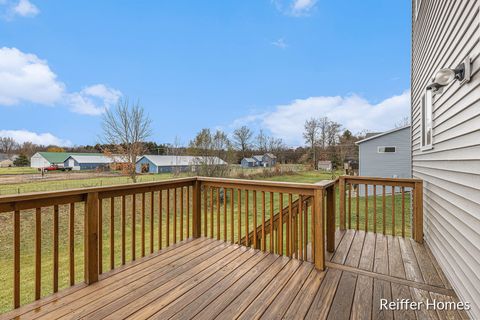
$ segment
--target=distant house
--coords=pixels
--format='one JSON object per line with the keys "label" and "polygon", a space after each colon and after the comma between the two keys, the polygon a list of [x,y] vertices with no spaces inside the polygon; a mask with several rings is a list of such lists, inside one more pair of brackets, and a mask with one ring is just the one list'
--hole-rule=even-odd
{"label": "distant house", "polygon": [[[196,171],[196,167],[203,162],[202,158],[193,156],[178,156],[156,155],[144,155],[137,161],[136,166],[136,173],[168,173],[178,171],[176,172]],[[221,159],[217,157],[213,157],[205,162],[215,165],[227,165],[227,163]]]}
{"label": "distant house", "polygon": [[95,170],[101,168],[108,168],[110,164],[115,161],[110,157],[108,157],[102,154],[83,154],[81,155],[72,155],[67,158],[64,162],[63,166],[66,168],[72,168],[72,170]]}
{"label": "distant house", "polygon": [[18,155],[10,155],[2,153],[0,153],[0,167],[4,168],[7,167],[12,167],[14,164],[15,159],[18,158]]}
{"label": "distant house", "polygon": [[64,161],[73,153],[59,152],[37,152],[31,157],[30,162],[30,166],[34,168],[43,168],[48,167],[55,164],[58,165],[63,165]]}
{"label": "distant house", "polygon": [[331,161],[318,161],[317,166],[318,170],[331,171],[332,171],[333,167],[333,166]]}
{"label": "distant house", "polygon": [[267,153],[263,155],[255,155],[250,158],[243,158],[241,161],[241,165],[243,168],[260,167],[270,167],[275,166],[277,160],[276,156],[270,153]]}

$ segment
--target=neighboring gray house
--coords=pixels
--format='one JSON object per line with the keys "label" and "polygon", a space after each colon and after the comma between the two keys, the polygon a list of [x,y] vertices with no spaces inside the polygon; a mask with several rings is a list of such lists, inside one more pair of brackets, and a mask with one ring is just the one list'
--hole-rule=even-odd
{"label": "neighboring gray house", "polygon": [[359,175],[363,176],[393,178],[411,178],[411,154],[410,125],[401,128],[397,128],[386,132],[377,134],[356,142],[359,147]]}
{"label": "neighboring gray house", "polygon": [[[424,179],[424,222],[425,240],[439,264],[462,301],[469,301],[472,307],[470,313],[471,319],[480,319],[480,40],[480,1],[450,1],[414,0],[412,16],[411,93],[412,145],[413,177]],[[440,70],[445,68],[454,69],[462,65],[466,66],[463,79],[459,73],[459,81],[452,77],[445,77],[446,70],[442,70],[444,77],[433,80]],[[433,83],[444,85],[437,90],[426,90]]]}
{"label": "neighboring gray house", "polygon": [[66,168],[72,168],[72,170],[94,170],[104,168],[108,168],[111,164],[115,162],[113,158],[104,155],[98,154],[93,154],[91,155],[87,154],[82,155],[71,155],[64,161],[63,166]]}
{"label": "neighboring gray house", "polygon": [[[178,156],[156,155],[144,155],[137,161],[136,166],[136,173],[168,173],[176,171],[179,172],[194,171],[196,170],[196,166],[203,162],[202,158],[193,156]],[[205,162],[209,164],[216,165],[227,165],[226,162],[217,157],[211,157]]]}
{"label": "neighboring gray house", "polygon": [[277,161],[277,157],[271,153],[267,153],[263,155],[255,155],[250,158],[243,158],[241,161],[241,166],[245,168],[258,167],[270,167],[275,166],[275,165]]}

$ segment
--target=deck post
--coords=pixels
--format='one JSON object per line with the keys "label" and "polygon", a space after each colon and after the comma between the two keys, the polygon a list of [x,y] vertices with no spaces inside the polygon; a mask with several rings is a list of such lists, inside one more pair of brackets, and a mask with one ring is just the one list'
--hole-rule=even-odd
{"label": "deck post", "polygon": [[201,181],[197,180],[196,180],[193,186],[193,201],[192,199],[193,205],[192,225],[193,227],[192,234],[193,238],[196,238],[200,237],[201,233]]}
{"label": "deck post", "polygon": [[314,264],[317,270],[325,270],[324,239],[324,188],[321,189],[315,189],[314,192],[313,206],[314,224]]}
{"label": "deck post", "polygon": [[345,181],[346,183],[345,177],[341,176],[340,176],[338,181],[339,183],[339,226],[340,230],[345,230],[346,228],[345,203],[346,205],[345,196],[345,192],[346,186]]}
{"label": "deck post", "polygon": [[326,210],[326,239],[327,252],[334,252],[335,246],[335,219],[336,215],[335,210],[335,183],[326,189],[326,195],[327,199]]}
{"label": "deck post", "polygon": [[413,224],[413,232],[414,240],[419,243],[423,243],[423,181],[415,182],[414,192],[413,215],[414,219]]}
{"label": "deck post", "polygon": [[85,274],[85,281],[88,285],[98,281],[99,269],[98,231],[99,221],[99,199],[98,192],[91,192],[87,194],[85,218],[84,230],[85,244],[85,260],[84,264]]}

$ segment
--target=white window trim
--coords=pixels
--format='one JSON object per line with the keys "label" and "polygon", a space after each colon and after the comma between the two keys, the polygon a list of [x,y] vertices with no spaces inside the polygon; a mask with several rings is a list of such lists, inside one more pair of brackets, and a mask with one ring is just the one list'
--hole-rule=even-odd
{"label": "white window trim", "polygon": [[[421,151],[427,151],[433,149],[433,95],[431,90],[427,90],[421,95],[420,106],[420,114],[421,118],[420,125],[421,131],[420,129],[421,138],[420,142],[421,146]],[[428,139],[428,127],[426,123],[427,119],[425,112],[427,108],[427,96],[430,95],[430,116],[430,143],[428,144],[426,143]]]}
{"label": "white window trim", "polygon": [[[397,147],[395,146],[378,146],[377,149],[377,153],[397,153]],[[395,148],[395,151],[394,152],[390,152],[380,151],[380,148]]]}

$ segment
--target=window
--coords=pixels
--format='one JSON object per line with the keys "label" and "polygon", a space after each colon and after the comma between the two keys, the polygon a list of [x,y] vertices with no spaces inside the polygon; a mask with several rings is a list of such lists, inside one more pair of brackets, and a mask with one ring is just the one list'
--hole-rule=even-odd
{"label": "window", "polygon": [[383,147],[378,147],[378,153],[395,153],[396,151],[396,147],[394,146],[381,146]]}
{"label": "window", "polygon": [[421,144],[422,150],[427,150],[432,148],[432,141],[433,137],[432,130],[432,111],[433,113],[432,104],[432,90],[428,90],[422,95],[421,104],[421,133],[422,135],[421,140]]}

